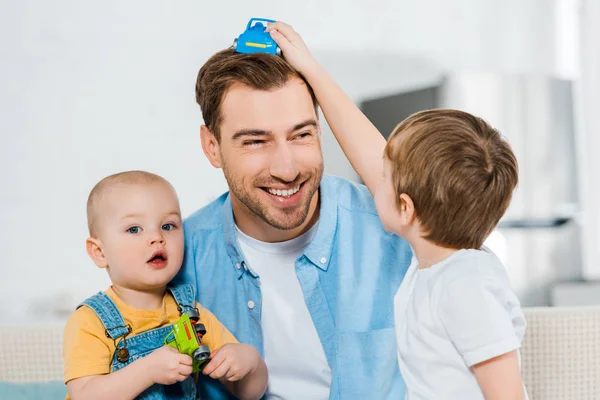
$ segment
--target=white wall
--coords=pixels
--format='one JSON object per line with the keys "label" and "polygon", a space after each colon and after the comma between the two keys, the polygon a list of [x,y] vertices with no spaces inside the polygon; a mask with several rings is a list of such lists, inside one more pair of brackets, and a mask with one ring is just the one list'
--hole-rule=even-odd
{"label": "white wall", "polygon": [[[0,130],[3,151],[0,160],[0,222],[4,228],[0,242],[0,324],[63,319],[77,302],[108,285],[108,278],[89,261],[83,247],[86,236],[85,201],[94,182],[109,174],[128,169],[143,169],[159,173],[171,181],[180,194],[183,213],[187,215],[227,189],[220,172],[211,168],[201,152],[197,135],[201,116],[194,99],[194,83],[198,68],[214,52],[230,45],[251,17],[270,17],[291,22],[350,92],[355,84],[364,87],[408,86],[435,77],[440,69],[472,68],[512,72],[545,73],[570,76],[576,65],[564,61],[556,35],[557,4],[571,4],[568,0],[547,1],[441,0],[416,1],[404,0],[323,1],[313,0],[289,3],[280,1],[125,1],[109,0],[101,2],[28,0],[1,3],[0,7]],[[353,176],[330,137],[325,142],[326,169],[330,172]],[[387,63],[369,58],[366,52],[393,52],[398,69],[388,67],[385,74],[377,73]],[[350,67],[331,53],[334,49],[362,61]]]}
{"label": "white wall", "polygon": [[600,281],[600,217],[600,160],[597,155],[600,148],[600,116],[598,112],[598,107],[600,103],[600,48],[598,44],[598,38],[600,34],[600,3],[594,0],[582,0],[580,9],[581,27],[580,31],[581,37],[580,55],[581,77],[578,83],[577,102],[579,129],[578,143],[579,147],[579,165],[582,176],[582,183],[580,190],[582,205],[581,223],[583,227],[583,271],[586,279]]}

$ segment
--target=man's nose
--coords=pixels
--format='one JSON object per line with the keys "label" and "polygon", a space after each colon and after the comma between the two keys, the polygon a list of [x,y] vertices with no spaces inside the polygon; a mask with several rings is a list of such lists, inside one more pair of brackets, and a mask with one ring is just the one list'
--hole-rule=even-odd
{"label": "man's nose", "polygon": [[285,182],[292,182],[297,178],[299,174],[294,157],[294,153],[290,148],[289,144],[285,143],[277,146],[271,160],[270,171],[271,176]]}

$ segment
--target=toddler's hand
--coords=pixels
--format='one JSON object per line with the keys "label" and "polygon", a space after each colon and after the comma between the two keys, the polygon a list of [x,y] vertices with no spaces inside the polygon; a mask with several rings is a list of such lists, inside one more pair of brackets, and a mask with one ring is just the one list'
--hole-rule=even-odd
{"label": "toddler's hand", "polygon": [[178,350],[173,347],[165,345],[145,357],[144,360],[147,364],[147,372],[153,383],[168,385],[185,380],[192,372],[192,358],[188,355],[184,354],[180,354]]}
{"label": "toddler's hand", "polygon": [[284,57],[294,68],[304,75],[318,67],[318,65],[299,34],[289,25],[280,21],[267,24],[266,32],[270,32],[271,36],[281,49]]}
{"label": "toddler's hand", "polygon": [[250,373],[255,371],[260,361],[260,355],[256,349],[252,346],[247,344],[231,343],[224,345],[212,353],[210,362],[204,368],[202,372],[214,379],[219,379],[231,382],[239,381]]}

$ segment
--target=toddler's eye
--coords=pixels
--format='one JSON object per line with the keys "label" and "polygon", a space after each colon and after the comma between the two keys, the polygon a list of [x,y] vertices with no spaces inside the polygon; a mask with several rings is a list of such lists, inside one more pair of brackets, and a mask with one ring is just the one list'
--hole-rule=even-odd
{"label": "toddler's eye", "polygon": [[131,227],[127,230],[129,233],[136,234],[140,232],[141,230],[141,228],[137,226],[132,226],[134,227]]}
{"label": "toddler's eye", "polygon": [[162,229],[166,231],[169,231],[175,228],[174,224],[169,223],[167,224],[162,225]]}

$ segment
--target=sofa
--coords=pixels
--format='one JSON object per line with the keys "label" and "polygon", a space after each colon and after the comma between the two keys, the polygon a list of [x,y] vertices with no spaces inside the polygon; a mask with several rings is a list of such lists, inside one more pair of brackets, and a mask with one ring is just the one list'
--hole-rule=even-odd
{"label": "sofa", "polygon": [[[525,308],[528,326],[521,350],[522,375],[531,400],[600,400],[600,307],[575,307]],[[0,398],[13,400],[28,399],[64,399],[66,389],[62,382],[63,372],[63,363],[61,355],[62,333],[63,326],[17,327],[6,327],[0,327]]]}

